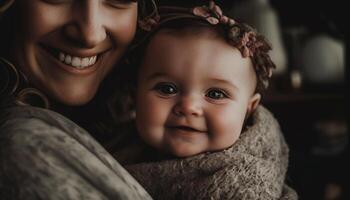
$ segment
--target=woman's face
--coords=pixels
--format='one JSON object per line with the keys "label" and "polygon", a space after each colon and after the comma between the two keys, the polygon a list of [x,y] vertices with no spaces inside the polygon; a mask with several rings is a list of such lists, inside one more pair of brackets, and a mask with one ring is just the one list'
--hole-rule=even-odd
{"label": "woman's face", "polygon": [[101,82],[119,60],[133,38],[135,33],[137,20],[137,3],[130,0],[17,0],[14,5],[18,11],[19,28],[16,30],[14,42],[12,48],[13,58],[13,62],[18,65],[34,86],[44,92],[52,98],[66,105],[83,105],[93,98]]}

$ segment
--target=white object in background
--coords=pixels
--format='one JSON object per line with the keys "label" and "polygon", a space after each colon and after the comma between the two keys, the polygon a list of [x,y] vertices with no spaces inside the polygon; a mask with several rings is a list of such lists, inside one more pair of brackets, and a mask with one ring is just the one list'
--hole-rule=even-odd
{"label": "white object in background", "polygon": [[321,83],[340,83],[344,82],[345,76],[345,56],[344,58],[345,50],[344,43],[332,37],[325,34],[320,34],[312,38],[305,42],[302,48],[301,57],[301,70],[306,80],[312,83],[320,84]]}
{"label": "white object in background", "polygon": [[229,13],[229,16],[235,19],[239,19],[243,22],[248,24],[252,26],[258,30],[258,32],[265,36],[272,46],[272,50],[269,55],[276,66],[276,70],[274,71],[277,75],[282,74],[286,72],[287,64],[287,60],[286,51],[283,42],[281,34],[282,34],[277,14],[273,8],[269,4],[268,0],[245,0],[232,8]]}
{"label": "white object in background", "polygon": [[301,71],[296,70],[292,70],[294,71],[291,71],[290,76],[291,81],[291,85],[293,88],[294,89],[300,89],[302,85],[302,76],[300,72]]}

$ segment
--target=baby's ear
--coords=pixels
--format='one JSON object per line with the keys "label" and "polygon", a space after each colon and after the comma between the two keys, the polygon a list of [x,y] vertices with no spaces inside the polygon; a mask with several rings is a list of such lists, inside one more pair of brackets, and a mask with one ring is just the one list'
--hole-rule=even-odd
{"label": "baby's ear", "polygon": [[247,111],[247,116],[251,116],[249,115],[254,112],[258,106],[260,102],[261,98],[261,95],[259,93],[255,93],[254,95],[250,97],[248,104]]}

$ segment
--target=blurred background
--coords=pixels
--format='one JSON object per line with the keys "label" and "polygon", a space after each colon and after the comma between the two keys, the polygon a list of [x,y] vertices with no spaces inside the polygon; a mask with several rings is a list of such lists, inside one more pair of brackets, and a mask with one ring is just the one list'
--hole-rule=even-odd
{"label": "blurred background", "polygon": [[[345,103],[350,101],[347,91],[349,84],[349,69],[347,51],[349,34],[345,22],[347,14],[345,3],[335,0],[331,1],[271,0],[216,0],[217,4],[221,5],[227,14],[237,20],[250,24],[267,37],[273,47],[271,57],[277,66],[269,90],[264,99],[263,104],[273,112],[280,124],[290,148],[290,164],[286,182],[298,192],[300,199],[313,200],[350,200],[350,187],[349,144],[349,106]],[[206,0],[188,0],[184,1],[166,0],[158,0],[160,5],[169,5],[188,6],[201,5]]]}

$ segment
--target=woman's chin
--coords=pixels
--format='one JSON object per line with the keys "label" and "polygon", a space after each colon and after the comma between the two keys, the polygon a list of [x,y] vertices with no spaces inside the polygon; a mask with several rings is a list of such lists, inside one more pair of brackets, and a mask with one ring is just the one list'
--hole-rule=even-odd
{"label": "woman's chin", "polygon": [[96,93],[96,90],[92,90],[87,91],[86,90],[82,92],[83,91],[70,91],[55,93],[57,94],[52,94],[52,98],[64,105],[67,106],[82,106],[86,104],[92,100]]}

